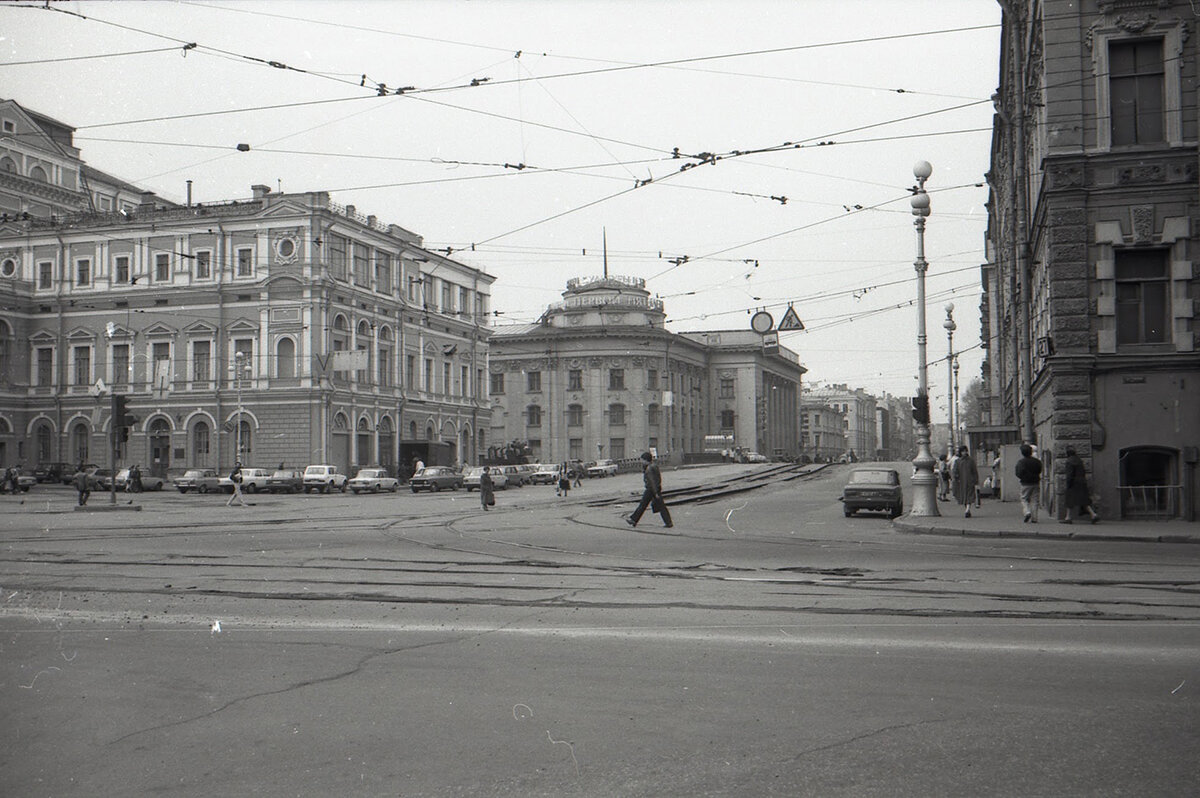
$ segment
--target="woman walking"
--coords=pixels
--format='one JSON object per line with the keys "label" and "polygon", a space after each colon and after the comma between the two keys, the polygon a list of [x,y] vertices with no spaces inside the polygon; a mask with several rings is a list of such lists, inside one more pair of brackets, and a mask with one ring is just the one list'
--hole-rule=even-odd
{"label": "woman walking", "polygon": [[971,505],[977,501],[978,481],[978,472],[977,467],[966,446],[961,446],[953,465],[954,477],[954,493],[956,501],[965,508],[964,518],[971,518]]}
{"label": "woman walking", "polygon": [[487,512],[495,502],[493,481],[488,467],[484,467],[480,479],[480,493],[482,509]]}
{"label": "woman walking", "polygon": [[1059,523],[1072,523],[1071,515],[1073,508],[1081,518],[1086,512],[1093,524],[1099,522],[1100,518],[1091,505],[1091,495],[1087,480],[1085,466],[1073,447],[1068,446],[1065,451],[1067,457],[1066,464],[1066,487],[1064,495],[1065,516]]}

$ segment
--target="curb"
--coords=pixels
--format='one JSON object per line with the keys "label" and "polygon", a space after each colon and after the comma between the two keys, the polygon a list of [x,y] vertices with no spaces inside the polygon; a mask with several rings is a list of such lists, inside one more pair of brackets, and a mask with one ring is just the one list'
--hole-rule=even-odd
{"label": "curb", "polygon": [[1184,544],[1200,544],[1200,535],[1147,535],[1105,534],[1070,532],[994,530],[948,526],[932,526],[897,520],[892,520],[892,527],[903,533],[960,537],[1071,540],[1094,542],[1118,542]]}

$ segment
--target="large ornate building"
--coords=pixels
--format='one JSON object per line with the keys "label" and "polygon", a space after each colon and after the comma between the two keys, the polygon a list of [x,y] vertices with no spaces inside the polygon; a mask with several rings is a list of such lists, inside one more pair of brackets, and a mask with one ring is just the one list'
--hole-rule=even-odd
{"label": "large ornate building", "polygon": [[144,195],[137,206],[121,200],[108,209],[19,214],[0,223],[0,463],[110,462],[111,411],[98,385],[126,396],[137,421],[117,463],[139,463],[158,475],[189,467],[227,468],[237,459],[257,465],[331,463],[348,469],[360,464],[402,467],[418,456],[428,462],[474,461],[486,446],[491,412],[485,397],[491,276],[422,247],[419,235],[331,202],[326,192],[279,194],[257,185],[250,199],[174,207]]}
{"label": "large ornate building", "polygon": [[703,451],[705,435],[732,435],[735,444],[773,457],[800,455],[800,392],[803,369],[796,354],[784,348],[765,355],[761,336],[748,330],[671,333],[664,328],[665,313],[662,301],[651,296],[640,278],[606,276],[570,279],[562,301],[550,306],[536,324],[496,326],[491,339],[490,378],[493,441],[527,440],[540,461],[635,457],[642,451],[653,448],[663,460],[678,462]]}
{"label": "large ornate building", "polygon": [[1196,467],[1200,445],[1200,358],[1196,306],[1200,285],[1196,269],[1198,182],[1197,47],[1195,3],[1184,0],[1004,0],[1000,78],[993,137],[984,304],[988,353],[984,371],[991,426],[1009,426],[1039,446],[1048,467],[1045,496],[1061,513],[1065,452],[1071,446],[1082,456],[1103,515],[1194,519],[1198,503]]}

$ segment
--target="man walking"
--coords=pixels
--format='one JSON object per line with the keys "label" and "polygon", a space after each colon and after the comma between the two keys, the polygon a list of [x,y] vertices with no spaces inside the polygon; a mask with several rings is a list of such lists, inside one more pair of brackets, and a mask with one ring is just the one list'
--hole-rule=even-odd
{"label": "man walking", "polygon": [[662,497],[662,479],[660,470],[649,452],[645,452],[640,456],[643,462],[644,480],[645,489],[640,502],[626,522],[632,527],[636,527],[647,507],[651,507],[654,512],[660,514],[666,528],[673,528],[673,522],[666,504]]}
{"label": "man walking", "polygon": [[1014,472],[1020,484],[1020,497],[1024,514],[1023,523],[1037,523],[1040,500],[1039,492],[1041,475],[1043,470],[1043,464],[1039,459],[1033,456],[1033,448],[1028,444],[1021,444],[1020,451],[1022,456],[1016,463]]}
{"label": "man walking", "polygon": [[971,518],[971,505],[977,501],[978,479],[978,472],[977,467],[966,446],[961,446],[952,468],[953,480],[953,491],[957,502],[965,508],[964,518]]}
{"label": "man walking", "polygon": [[74,486],[78,492],[78,506],[85,506],[91,491],[91,481],[89,476],[83,467],[79,467],[72,480]]}
{"label": "man walking", "polygon": [[243,497],[241,489],[242,476],[241,473],[242,464],[238,460],[229,476],[232,486],[232,493],[227,503],[227,507],[232,506],[235,500],[242,506],[248,506]]}

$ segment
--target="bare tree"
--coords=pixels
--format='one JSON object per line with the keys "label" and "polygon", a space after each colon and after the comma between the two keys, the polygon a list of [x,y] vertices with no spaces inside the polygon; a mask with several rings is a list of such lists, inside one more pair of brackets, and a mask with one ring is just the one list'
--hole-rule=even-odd
{"label": "bare tree", "polygon": [[962,392],[959,401],[959,426],[964,427],[981,426],[983,422],[983,404],[982,400],[983,388],[982,379],[977,377],[970,382]]}

